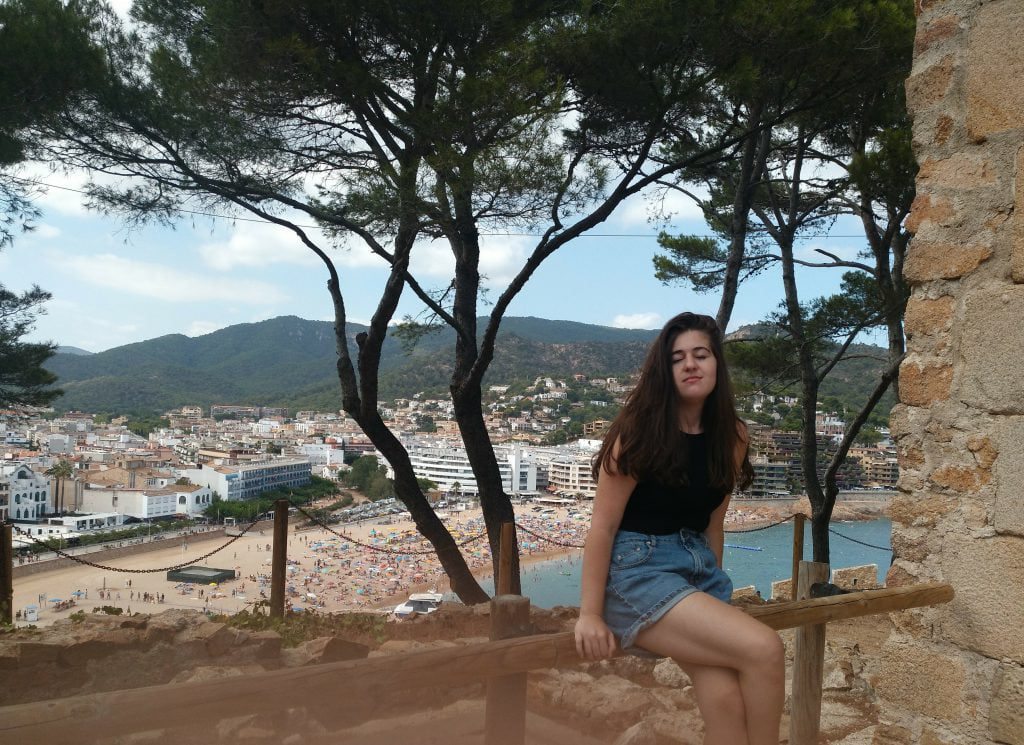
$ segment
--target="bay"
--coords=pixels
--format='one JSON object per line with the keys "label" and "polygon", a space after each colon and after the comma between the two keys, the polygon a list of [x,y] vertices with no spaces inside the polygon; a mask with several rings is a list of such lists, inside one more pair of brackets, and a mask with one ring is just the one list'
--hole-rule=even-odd
{"label": "bay", "polygon": [[[726,547],[723,563],[736,588],[754,585],[765,599],[771,598],[771,583],[791,576],[793,523],[787,523],[752,532],[726,534]],[[887,518],[863,522],[832,522],[830,547],[832,569],[873,564],[877,565],[879,585],[883,583],[891,558],[891,522]],[[581,574],[582,551],[576,551],[571,555],[525,566],[522,571],[522,590],[534,606],[550,608],[558,605],[578,606]],[[809,523],[805,529],[804,559],[810,559],[812,555]],[[488,594],[493,594],[493,578],[481,579],[481,585]]]}

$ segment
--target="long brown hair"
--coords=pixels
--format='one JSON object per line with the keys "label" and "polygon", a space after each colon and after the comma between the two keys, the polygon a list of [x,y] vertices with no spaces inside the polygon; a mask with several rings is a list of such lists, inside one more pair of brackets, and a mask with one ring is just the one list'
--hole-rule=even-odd
{"label": "long brown hair", "polygon": [[711,485],[728,491],[748,486],[753,481],[753,471],[746,453],[738,470],[735,461],[742,423],[736,412],[735,402],[725,357],[722,334],[714,318],[685,311],[668,321],[652,345],[643,364],[638,384],[627,398],[623,408],[609,429],[592,466],[593,476],[598,479],[602,468],[613,473],[627,474],[641,481],[653,481],[669,485],[687,484],[687,448],[681,447],[678,413],[679,396],[672,374],[672,348],[678,335],[691,330],[706,333],[717,364],[716,385],[702,406],[701,421],[707,440],[709,478]]}

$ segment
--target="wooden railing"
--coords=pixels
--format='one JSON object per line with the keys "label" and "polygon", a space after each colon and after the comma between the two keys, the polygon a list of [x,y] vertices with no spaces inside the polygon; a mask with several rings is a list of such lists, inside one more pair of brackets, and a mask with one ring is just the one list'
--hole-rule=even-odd
{"label": "wooden railing", "polygon": [[[473,645],[289,669],[209,681],[156,686],[86,695],[0,707],[0,742],[81,745],[97,739],[180,726],[185,722],[216,722],[222,719],[308,707],[357,712],[371,710],[373,701],[390,700],[401,690],[459,685],[494,678],[507,694],[519,685],[510,679],[519,675],[525,691],[525,673],[535,669],[573,667],[580,664],[572,632],[494,640]],[[905,587],[870,590],[829,597],[744,607],[746,612],[774,629],[821,626],[828,622],[948,602],[954,595],[949,584],[931,583]],[[524,695],[488,696],[486,737],[489,745],[521,737],[526,704]],[[492,600],[492,617],[512,630],[521,622],[524,597],[505,595]],[[794,688],[794,700],[806,693]],[[820,673],[816,684],[820,706]],[[491,635],[507,633],[498,629]]]}

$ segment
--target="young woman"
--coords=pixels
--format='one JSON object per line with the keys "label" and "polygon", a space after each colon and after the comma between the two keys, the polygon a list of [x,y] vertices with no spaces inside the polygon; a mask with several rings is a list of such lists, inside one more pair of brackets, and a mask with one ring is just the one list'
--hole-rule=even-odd
{"label": "young woman", "polygon": [[724,519],[732,489],[749,485],[753,474],[747,455],[747,429],[736,413],[720,333],[714,318],[685,312],[667,322],[647,355],[638,384],[611,427],[594,462],[597,490],[584,554],[580,616],[574,631],[579,655],[593,661],[611,656],[617,644],[632,655],[672,657],[690,676],[705,725],[705,745],[777,745],[784,694],[784,647],[777,633],[729,604],[733,583],[721,568],[724,542]]}

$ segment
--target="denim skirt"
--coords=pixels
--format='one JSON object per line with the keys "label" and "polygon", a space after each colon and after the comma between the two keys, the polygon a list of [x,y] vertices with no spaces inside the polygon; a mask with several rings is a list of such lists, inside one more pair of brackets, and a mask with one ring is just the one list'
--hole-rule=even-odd
{"label": "denim skirt", "polygon": [[605,595],[604,619],[617,639],[622,650],[636,656],[655,656],[634,645],[640,631],[654,624],[678,602],[693,593],[704,592],[726,603],[730,602],[733,588],[731,579],[717,564],[717,560],[704,534],[684,528],[678,533],[655,535],[620,530],[614,538]]}

